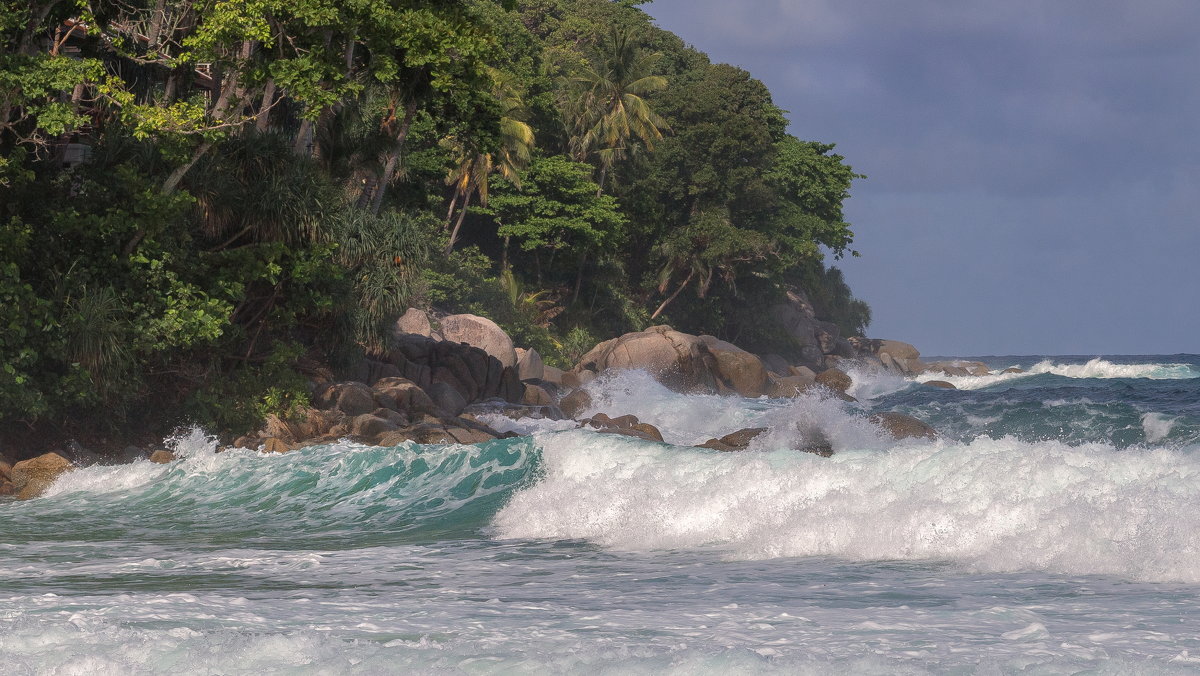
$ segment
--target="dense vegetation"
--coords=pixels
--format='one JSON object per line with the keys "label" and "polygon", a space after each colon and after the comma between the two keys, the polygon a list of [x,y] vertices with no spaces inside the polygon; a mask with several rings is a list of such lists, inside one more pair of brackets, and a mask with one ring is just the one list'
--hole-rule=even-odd
{"label": "dense vegetation", "polygon": [[0,426],[11,433],[159,427],[187,420],[238,432],[268,413],[303,403],[310,375],[344,366],[385,345],[389,323],[409,305],[488,315],[552,362],[565,365],[599,339],[660,322],[785,354],[791,349],[763,317],[789,284],[807,289],[820,310],[850,333],[861,332],[870,314],[823,258],[850,253],[852,234],[840,208],[856,175],[829,144],[798,140],[763,84],[739,68],[714,63],[653,23],[632,1],[582,0],[0,0]]}

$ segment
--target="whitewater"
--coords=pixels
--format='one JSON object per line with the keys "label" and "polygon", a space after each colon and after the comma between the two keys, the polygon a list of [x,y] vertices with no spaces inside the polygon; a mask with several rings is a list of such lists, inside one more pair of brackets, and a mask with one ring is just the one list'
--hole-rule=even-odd
{"label": "whitewater", "polygon": [[[662,430],[665,444],[580,429],[572,422],[491,417],[487,423],[523,436],[475,445],[368,447],[345,441],[279,455],[244,449],[223,451],[200,429],[170,439],[179,462],[87,467],[64,476],[41,499],[0,505],[0,674],[774,673],[832,674],[1200,674],[1200,356],[1130,357],[987,357],[991,376],[902,376],[854,367],[853,403],[816,395],[784,400],[676,394],[639,372],[612,373],[589,384],[594,413],[634,414]],[[868,417],[882,410],[912,415],[939,430],[938,439],[891,440]],[[766,427],[745,452],[723,453],[692,446],[745,427]],[[795,450],[817,434],[835,449],[829,458]],[[958,389],[930,387],[927,380],[949,381]]]}

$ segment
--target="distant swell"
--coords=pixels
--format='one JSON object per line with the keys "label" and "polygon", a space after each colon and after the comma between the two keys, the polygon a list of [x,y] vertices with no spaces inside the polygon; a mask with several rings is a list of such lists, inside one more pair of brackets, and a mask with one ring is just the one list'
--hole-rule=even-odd
{"label": "distant swell", "polygon": [[1045,374],[1075,379],[1137,379],[1172,380],[1200,378],[1200,373],[1188,364],[1171,363],[1157,364],[1117,364],[1098,357],[1083,364],[1058,364],[1048,360],[1041,361],[1020,373],[995,373],[984,376],[947,376],[937,373],[927,373],[916,377],[917,381],[941,380],[950,382],[960,389],[977,389],[1009,381],[1014,381]]}
{"label": "distant swell", "polygon": [[1072,574],[1111,574],[1138,580],[1200,582],[1200,454],[1183,450],[1119,451],[1102,444],[1067,445],[1052,441],[1033,443],[983,437],[964,445],[944,443],[902,446],[886,452],[846,451],[829,459],[788,451],[734,454],[669,448],[581,433],[557,434],[543,439],[543,478],[515,495],[493,520],[498,536],[509,538],[586,539],[621,551],[720,547],[736,560],[826,555],[856,560],[921,559],[954,561],[978,571],[1042,570]]}

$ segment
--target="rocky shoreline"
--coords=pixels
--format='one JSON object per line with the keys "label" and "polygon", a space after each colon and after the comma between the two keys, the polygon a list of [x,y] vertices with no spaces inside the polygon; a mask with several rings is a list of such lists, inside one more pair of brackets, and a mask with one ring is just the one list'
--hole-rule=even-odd
{"label": "rocky shoreline", "polygon": [[[394,446],[407,441],[423,444],[476,443],[518,435],[499,432],[479,419],[491,415],[577,421],[580,427],[662,443],[661,432],[628,410],[584,414],[594,407],[586,385],[601,375],[614,370],[643,369],[672,391],[750,397],[795,397],[811,393],[854,401],[847,393],[853,382],[844,367],[846,363],[908,376],[931,373],[953,376],[988,374],[987,366],[978,362],[922,362],[917,348],[899,341],[841,337],[833,325],[815,320],[802,298],[780,310],[783,323],[802,346],[802,363],[794,364],[777,355],[757,355],[712,336],[687,334],[660,325],[598,343],[568,372],[544,364],[536,350],[518,348],[499,326],[487,318],[466,314],[444,316],[434,322],[425,312],[411,307],[396,323],[391,350],[375,359],[365,359],[352,379],[335,381],[331,377],[312,381],[312,406],[283,419],[271,415],[256,433],[236,438],[227,446],[279,453],[344,439],[369,445]],[[40,495],[58,476],[79,466],[103,462],[173,462],[174,454],[164,449],[127,449],[119,458],[103,458],[76,446],[13,462],[0,455],[0,498],[28,499]],[[869,419],[892,437],[936,437],[936,431],[918,420],[892,411],[874,414]],[[765,428],[738,429],[698,446],[719,451],[743,451]],[[828,442],[818,433],[796,438],[794,448],[824,456],[834,454]],[[932,380],[927,385],[954,388],[949,382]]]}

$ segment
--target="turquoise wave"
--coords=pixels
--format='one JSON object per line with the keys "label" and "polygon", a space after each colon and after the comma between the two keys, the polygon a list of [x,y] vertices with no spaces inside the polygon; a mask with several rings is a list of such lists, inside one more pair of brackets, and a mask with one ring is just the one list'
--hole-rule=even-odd
{"label": "turquoise wave", "polygon": [[58,541],[134,538],[142,542],[177,542],[181,534],[191,541],[218,546],[249,543],[283,549],[319,547],[328,544],[359,546],[475,536],[515,489],[527,483],[538,465],[539,453],[530,438],[505,439],[477,445],[370,447],[345,442],[308,448],[283,455],[266,455],[244,449],[213,453],[214,443],[198,431],[177,442],[182,461],[163,466],[142,462],[122,466],[85,468],[62,477],[42,499],[8,506],[6,540],[13,544],[45,540],[45,523],[61,523]]}

